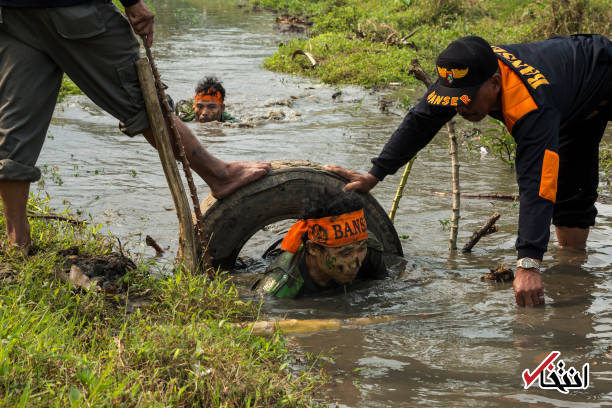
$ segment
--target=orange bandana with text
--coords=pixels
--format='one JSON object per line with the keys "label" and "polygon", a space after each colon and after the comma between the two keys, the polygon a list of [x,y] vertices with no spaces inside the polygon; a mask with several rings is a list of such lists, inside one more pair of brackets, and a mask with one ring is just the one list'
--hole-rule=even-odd
{"label": "orange bandana with text", "polygon": [[223,99],[221,95],[221,92],[213,90],[210,90],[206,91],[202,91],[195,95],[195,103],[199,102],[200,101],[211,101],[219,104],[223,104]]}
{"label": "orange bandana with text", "polygon": [[330,247],[336,247],[367,239],[368,235],[367,226],[364,215],[364,209],[340,215],[315,219],[300,220],[291,227],[283,239],[281,246],[281,250],[296,253],[302,243],[303,234],[307,233],[308,239],[320,245]]}

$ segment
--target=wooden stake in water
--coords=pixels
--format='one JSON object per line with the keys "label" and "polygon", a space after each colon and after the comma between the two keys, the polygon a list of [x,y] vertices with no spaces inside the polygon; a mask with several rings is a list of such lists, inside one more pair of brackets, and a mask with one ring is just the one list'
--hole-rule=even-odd
{"label": "wooden stake in water", "polygon": [[[453,121],[447,122],[447,128],[449,135],[449,141],[452,171],[452,187],[453,195],[451,224],[449,242],[449,250],[457,250],[456,246],[458,230],[458,225],[460,217],[460,197],[459,174],[458,145]],[[416,156],[408,163],[401,181],[389,216],[393,221],[405,184],[413,162]],[[432,82],[427,73],[423,70],[418,61],[416,59],[411,62],[412,66],[409,72],[422,82],[429,88]]]}

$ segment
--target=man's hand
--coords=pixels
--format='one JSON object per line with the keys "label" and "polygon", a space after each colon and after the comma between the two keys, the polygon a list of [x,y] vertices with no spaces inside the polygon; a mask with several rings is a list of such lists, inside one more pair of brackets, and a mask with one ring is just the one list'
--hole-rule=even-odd
{"label": "man's hand", "polygon": [[369,192],[379,181],[376,177],[369,173],[363,174],[339,166],[331,165],[325,165],[323,169],[339,175],[344,178],[348,179],[349,181],[344,188],[345,191],[355,191],[365,193]]}
{"label": "man's hand", "polygon": [[516,302],[518,306],[522,306],[531,307],[539,305],[544,305],[545,302],[542,281],[540,273],[537,269],[533,268],[526,269],[518,267],[516,273],[515,278],[513,283]]}
{"label": "man's hand", "polygon": [[135,33],[141,36],[146,47],[150,47],[153,42],[154,15],[146,5],[143,0],[140,0],[139,2],[131,6],[125,8],[126,15]]}

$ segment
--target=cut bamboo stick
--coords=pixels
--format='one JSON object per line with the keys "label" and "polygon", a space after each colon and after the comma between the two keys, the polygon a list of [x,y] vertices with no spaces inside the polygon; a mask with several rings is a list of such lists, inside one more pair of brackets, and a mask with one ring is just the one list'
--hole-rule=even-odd
{"label": "cut bamboo stick", "polygon": [[391,210],[389,214],[389,219],[390,217],[391,222],[394,222],[394,218],[397,210],[399,206],[399,202],[403,194],[407,179],[411,171],[411,169],[416,158],[415,155],[407,164],[398,187],[395,197],[393,201]]}

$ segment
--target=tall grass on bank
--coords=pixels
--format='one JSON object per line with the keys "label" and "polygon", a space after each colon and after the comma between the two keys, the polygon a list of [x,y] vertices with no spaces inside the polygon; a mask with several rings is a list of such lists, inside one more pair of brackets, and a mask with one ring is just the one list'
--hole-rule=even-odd
{"label": "tall grass on bank", "polygon": [[[394,82],[417,84],[416,80],[408,73],[411,59],[418,58],[424,68],[433,74],[435,57],[453,40],[468,35],[478,35],[495,44],[503,44],[541,40],[554,35],[591,32],[611,35],[612,10],[606,0],[545,0],[537,3],[527,0],[385,0],[250,0],[252,7],[276,10],[284,13],[304,15],[314,23],[307,38],[295,38],[280,46],[277,52],[265,61],[264,66],[271,70],[317,78],[327,83],[370,86],[385,85]],[[319,63],[313,70],[301,57],[292,58],[293,53],[299,49],[310,52]]]}
{"label": "tall grass on bank", "polygon": [[[319,382],[310,371],[291,371],[286,368],[292,358],[282,337],[263,338],[251,335],[248,330],[230,327],[227,322],[257,319],[258,306],[238,299],[236,288],[221,276],[213,280],[183,272],[179,268],[174,275],[156,279],[148,273],[152,265],[142,262],[122,279],[131,297],[145,298],[148,303],[130,314],[131,304],[124,295],[106,295],[97,291],[84,292],[56,279],[54,271],[60,261],[58,250],[78,245],[82,254],[104,254],[112,250],[110,240],[99,232],[99,228],[32,218],[32,235],[37,252],[28,258],[9,252],[0,252],[0,406],[41,407],[119,406],[134,407],[203,406],[240,407],[306,406]],[[31,198],[29,207],[48,212],[44,202]],[[0,238],[5,241],[3,217],[0,221]]]}

